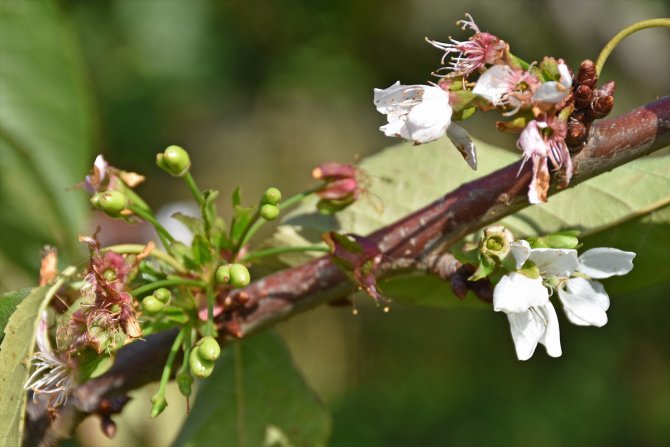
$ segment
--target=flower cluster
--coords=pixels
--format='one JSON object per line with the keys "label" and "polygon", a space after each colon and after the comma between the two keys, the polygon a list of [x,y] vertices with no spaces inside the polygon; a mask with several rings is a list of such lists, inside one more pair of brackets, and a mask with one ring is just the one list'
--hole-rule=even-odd
{"label": "flower cluster", "polygon": [[[457,22],[463,29],[475,32],[466,42],[452,39],[447,43],[427,40],[430,44],[444,52],[440,62],[444,65],[435,72],[440,82],[426,85],[403,85],[398,82],[385,89],[374,89],[374,104],[379,112],[387,115],[388,123],[379,128],[385,135],[402,138],[418,144],[431,142],[446,134],[472,169],[477,169],[477,160],[474,143],[466,131],[452,121],[466,119],[477,111],[500,110],[505,117],[514,117],[510,121],[497,123],[499,129],[520,134],[517,145],[523,153],[524,162],[532,160],[532,179],[529,186],[528,199],[531,204],[546,202],[550,176],[549,161],[554,170],[562,173],[560,186],[568,186],[572,173],[572,164],[566,141],[570,120],[570,139],[577,132],[574,115],[576,104],[573,95],[573,75],[564,60],[546,57],[539,63],[527,63],[511,53],[507,43],[495,35],[481,31],[470,15],[466,14],[467,19]],[[605,116],[611,109],[613,88],[599,94],[609,107],[602,106]],[[574,85],[584,90],[584,86],[575,81]]]}
{"label": "flower cluster", "polygon": [[561,356],[560,334],[557,314],[550,300],[550,296],[558,296],[569,321],[576,325],[601,327],[607,323],[607,311],[610,304],[609,297],[601,283],[595,280],[624,275],[632,270],[635,253],[623,251],[613,248],[596,248],[588,250],[579,256],[575,248],[579,243],[572,233],[555,234],[543,239],[519,240],[509,243],[510,232],[497,226],[485,233],[485,240],[472,252],[478,252],[480,263],[479,274],[475,273],[472,280],[491,275],[496,265],[505,272],[495,287],[493,295],[493,306],[495,311],[505,313],[508,317],[517,355],[520,360],[527,360],[532,356],[538,343],[543,344],[551,357]]}

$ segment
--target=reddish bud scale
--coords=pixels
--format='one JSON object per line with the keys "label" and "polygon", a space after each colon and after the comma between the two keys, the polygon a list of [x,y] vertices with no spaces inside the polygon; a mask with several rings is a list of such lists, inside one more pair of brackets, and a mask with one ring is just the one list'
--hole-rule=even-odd
{"label": "reddish bud scale", "polygon": [[592,89],[594,88],[597,82],[598,78],[595,63],[588,59],[581,62],[577,75],[575,79],[578,84],[587,86]]}
{"label": "reddish bud scale", "polygon": [[574,94],[574,102],[576,107],[581,109],[585,109],[589,107],[593,99],[593,93],[592,89],[588,86],[584,85],[581,85],[575,89]]}

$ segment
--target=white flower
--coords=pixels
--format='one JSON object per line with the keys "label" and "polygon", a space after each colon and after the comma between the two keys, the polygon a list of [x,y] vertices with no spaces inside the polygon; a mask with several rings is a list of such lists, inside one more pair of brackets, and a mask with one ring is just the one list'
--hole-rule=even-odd
{"label": "white flower", "polygon": [[520,273],[513,272],[508,275],[504,276],[495,287],[493,301],[495,311],[506,312],[510,325],[511,332],[515,345],[518,360],[528,360],[533,354],[538,343],[543,344],[550,356],[557,357],[561,355],[560,334],[556,312],[549,299],[548,289],[542,284],[542,278],[532,279]]}
{"label": "white flower", "polygon": [[475,146],[465,129],[452,123],[451,119],[453,111],[449,101],[449,93],[438,86],[424,85],[402,85],[398,82],[385,89],[374,89],[374,104],[379,112],[387,115],[388,124],[379,128],[387,136],[404,138],[417,144],[427,143],[435,140],[446,134],[461,153],[468,164],[475,170],[477,165]]}
{"label": "white flower", "polygon": [[449,103],[449,94],[439,87],[424,85],[413,85],[405,86],[397,82],[386,89],[374,89],[374,103],[379,112],[387,115],[388,123],[380,128],[387,136],[401,137],[419,144],[427,143],[443,136],[451,123],[452,109]]}
{"label": "white flower", "polygon": [[531,96],[540,83],[536,76],[526,71],[514,69],[507,65],[494,65],[484,72],[478,79],[472,92],[488,100],[494,106],[499,106],[510,107],[513,109],[503,115],[507,116],[515,114],[520,108],[531,105]]}
{"label": "white flower", "polygon": [[[563,287],[558,288],[558,294],[568,318],[575,325],[603,327],[607,322],[606,312],[610,304],[609,297],[601,283],[593,280],[577,276],[567,279]],[[633,267],[632,261],[636,253],[623,251],[612,248],[596,248],[587,251],[580,256],[575,271],[592,278],[601,279],[613,276],[621,276],[630,272]]]}
{"label": "white flower", "polygon": [[510,244],[510,250],[516,262],[516,268],[520,269],[527,260],[532,261],[539,270],[540,278],[533,279],[517,272],[512,272],[502,278],[495,288],[493,302],[495,311],[501,311],[507,313],[518,358],[526,361],[533,353],[538,342],[544,344],[550,356],[556,357],[561,355],[558,323],[553,305],[549,301],[550,290],[543,284],[543,280],[558,280],[557,293],[569,320],[576,325],[601,327],[607,323],[607,311],[610,304],[609,298],[602,284],[584,276],[597,279],[624,275],[632,270],[635,253],[627,252],[612,248],[597,248],[589,250],[577,258],[577,251],[572,249],[532,248],[527,241],[521,240]]}
{"label": "white flower", "polygon": [[560,75],[559,81],[550,81],[542,83],[537,89],[533,95],[532,99],[536,102],[551,104],[555,104],[560,102],[570,93],[572,84],[572,78],[566,64],[561,62],[556,66]]}

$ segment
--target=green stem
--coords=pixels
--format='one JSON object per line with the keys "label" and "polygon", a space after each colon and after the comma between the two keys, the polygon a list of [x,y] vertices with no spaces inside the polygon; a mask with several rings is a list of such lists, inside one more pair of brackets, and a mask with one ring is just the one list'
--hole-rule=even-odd
{"label": "green stem", "polygon": [[205,201],[204,197],[202,194],[190,172],[188,172],[182,177],[190,189],[192,194],[196,200],[199,205],[204,205]]}
{"label": "green stem", "polygon": [[[159,399],[164,399],[165,389],[170,378],[175,358],[177,353],[181,348],[181,344],[186,330],[188,330],[188,326],[184,326],[179,332],[172,345],[165,365],[163,371],[161,378],[158,392],[154,396],[154,400],[157,396],[161,398]],[[158,416],[153,414],[153,408],[152,410],[152,416]]]}
{"label": "green stem", "polygon": [[214,301],[215,299],[213,291],[213,286],[210,284],[207,285],[206,292],[208,311],[208,319],[206,327],[204,331],[204,336],[209,336],[216,337],[214,325]]}
{"label": "green stem", "polygon": [[[119,245],[109,246],[102,249],[103,252],[110,251],[121,254],[139,254],[144,252],[146,248],[146,245],[136,244],[121,244]],[[186,273],[187,270],[174,258],[162,251],[155,248],[149,252],[149,255],[171,266],[177,271],[181,273]]]}
{"label": "green stem", "polygon": [[150,223],[154,227],[158,234],[162,242],[166,249],[169,249],[170,243],[176,242],[172,236],[155,218],[151,213],[131,203],[128,207],[132,212],[144,220]]}
{"label": "green stem", "polygon": [[278,255],[286,253],[295,252],[330,252],[330,249],[328,247],[319,245],[314,245],[310,246],[279,247],[262,250],[255,251],[245,256],[241,261],[248,262],[256,260],[261,258]]}
{"label": "green stem", "polygon": [[194,280],[178,278],[173,278],[154,282],[139,287],[131,291],[131,296],[136,297],[140,296],[147,292],[163,287],[178,286],[189,286],[200,287],[202,288],[207,287],[207,282],[199,280]]}
{"label": "green stem", "polygon": [[[236,255],[239,251],[253,236],[267,221],[259,218],[258,210],[245,230],[234,253]],[[297,194],[279,203],[278,207],[280,211],[283,210],[300,202],[312,194],[322,189],[326,185],[324,183],[313,188]]]}
{"label": "green stem", "polygon": [[150,208],[148,204],[131,188],[124,184],[123,185],[123,192],[128,198],[131,203],[149,212],[150,212]]}
{"label": "green stem", "polygon": [[259,208],[254,213],[244,229],[237,243],[234,248],[233,253],[235,259],[241,249],[257,230],[259,228],[264,224],[265,220],[260,218]]}
{"label": "green stem", "polygon": [[656,19],[652,19],[641,21],[627,27],[615,35],[605,46],[600,53],[596,62],[596,71],[598,76],[599,76],[607,59],[616,46],[624,39],[635,32],[645,29],[655,27],[670,27],[670,18],[658,18]]}

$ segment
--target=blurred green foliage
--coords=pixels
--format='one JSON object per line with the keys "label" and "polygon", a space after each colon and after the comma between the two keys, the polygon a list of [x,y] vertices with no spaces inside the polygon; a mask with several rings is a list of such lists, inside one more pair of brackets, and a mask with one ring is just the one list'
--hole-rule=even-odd
{"label": "blurred green foliage", "polygon": [[[249,197],[258,196],[270,185],[294,192],[309,184],[311,167],[327,160],[348,162],[393,143],[375,129],[385,121],[372,107],[372,89],[396,82],[419,83],[434,79],[429,74],[438,67],[440,53],[423,42],[424,35],[439,41],[467,37],[453,23],[469,11],[481,27],[509,41],[515,54],[530,60],[547,55],[562,57],[574,67],[583,58],[595,58],[602,45],[620,28],[637,20],[670,15],[669,3],[661,0],[636,1],[449,1],[407,0],[389,1],[210,0],[59,0],[60,9],[80,47],[95,109],[89,119],[98,124],[93,152],[103,152],[113,164],[147,174],[150,181],[140,189],[154,207],[189,193],[153,166],[154,154],[169,144],[179,144],[191,150],[194,174],[202,186],[220,189],[224,198],[239,184]],[[506,317],[492,312],[426,309],[394,305],[387,315],[367,304],[367,298],[358,298],[359,317],[345,311],[322,307],[279,326],[309,381],[334,410],[332,446],[535,445],[664,445],[670,437],[670,326],[663,320],[670,312],[667,290],[649,290],[625,296],[613,296],[608,326],[597,330],[562,324],[563,358],[550,360],[541,348],[527,364],[516,361]],[[630,38],[616,50],[602,76],[618,81],[616,115],[669,92],[670,59],[658,55],[670,46],[667,30],[649,30]],[[116,445],[169,445],[183,415],[178,410],[151,423],[137,419],[150,408],[146,395],[122,416]],[[493,132],[493,118],[479,115],[465,125],[476,136],[513,150],[514,138]],[[81,428],[81,444],[103,446],[95,420]],[[33,25],[31,32],[48,32]]]}

